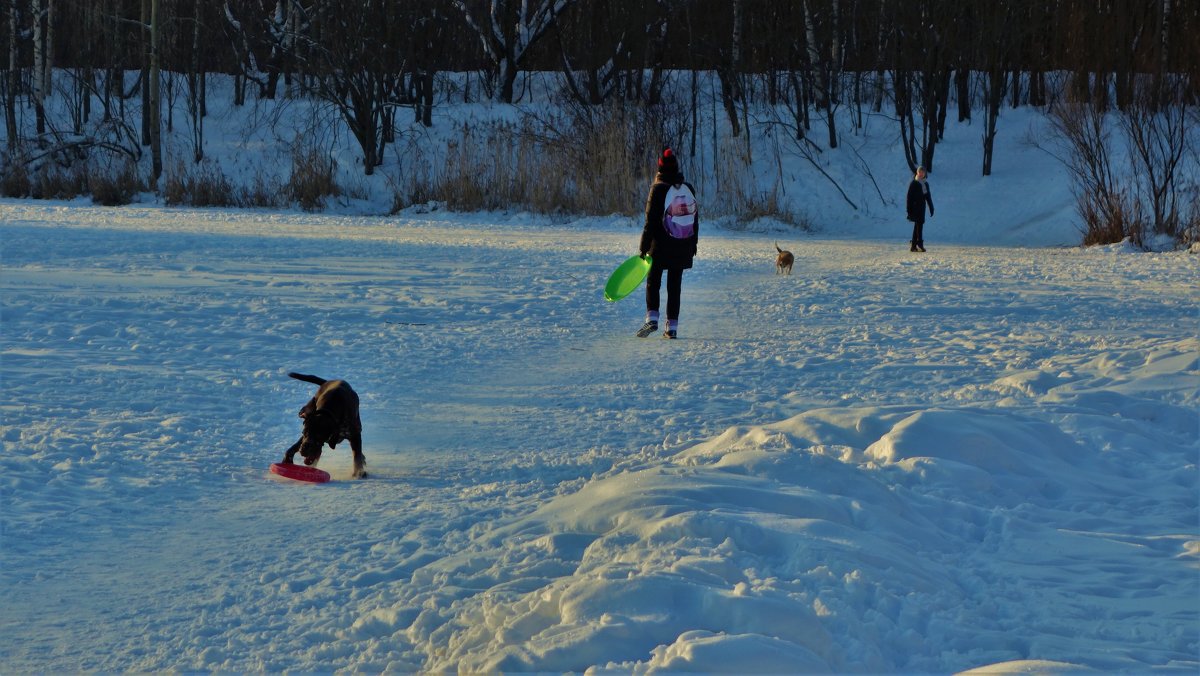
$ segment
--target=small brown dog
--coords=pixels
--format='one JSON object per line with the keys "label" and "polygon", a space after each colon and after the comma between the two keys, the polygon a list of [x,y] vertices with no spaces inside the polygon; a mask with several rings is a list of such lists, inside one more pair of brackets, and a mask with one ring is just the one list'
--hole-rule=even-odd
{"label": "small brown dog", "polygon": [[289,372],[289,377],[319,386],[317,394],[306,403],[299,414],[303,421],[303,430],[301,438],[285,452],[283,464],[292,464],[297,451],[303,456],[305,465],[314,465],[320,459],[324,444],[334,449],[337,443],[348,439],[353,455],[353,478],[363,478],[367,476],[361,438],[362,425],[360,420],[358,395],[344,380],[326,380],[316,376]]}
{"label": "small brown dog", "polygon": [[776,241],[775,247],[778,253],[776,260],[776,270],[777,274],[783,274],[790,275],[791,273],[794,261],[794,256],[791,252],[781,249]]}

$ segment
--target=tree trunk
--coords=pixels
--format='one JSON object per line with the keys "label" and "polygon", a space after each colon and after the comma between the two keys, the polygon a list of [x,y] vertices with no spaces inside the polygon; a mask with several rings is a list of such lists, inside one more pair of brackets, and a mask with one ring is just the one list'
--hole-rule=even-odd
{"label": "tree trunk", "polygon": [[421,119],[421,124],[427,128],[432,127],[432,112],[434,101],[434,75],[432,70],[426,70],[421,72],[419,79],[419,85],[422,114]]}
{"label": "tree trunk", "polygon": [[876,72],[872,110],[875,114],[882,112],[886,91],[886,71],[879,68]]}
{"label": "tree trunk", "polygon": [[922,91],[923,97],[920,103],[920,110],[922,117],[922,136],[920,165],[925,167],[928,172],[932,172],[935,152],[939,137],[937,128],[938,110],[938,92],[940,85],[939,73],[934,69],[927,66],[926,70],[920,75],[923,82]]}
{"label": "tree trunk", "polygon": [[56,22],[55,11],[55,0],[46,0],[46,23],[45,56],[43,63],[44,72],[43,77],[43,88],[44,95],[52,95],[53,85],[54,48],[55,26]]}
{"label": "tree trunk", "polygon": [[[809,69],[815,79],[819,81],[823,79],[820,73],[823,61],[817,41],[815,26],[815,21],[809,9],[809,0],[804,0],[802,6],[805,29],[805,42]],[[816,89],[815,105],[819,108],[825,108],[828,90],[820,91],[825,88],[819,85]]]}
{"label": "tree trunk", "polygon": [[149,36],[150,12],[150,6],[151,0],[141,0],[142,48],[142,59],[140,73],[140,79],[142,106],[141,144],[148,147],[151,143],[150,131],[151,119],[151,102],[149,66],[151,58],[150,53],[151,49]]}
{"label": "tree trunk", "polygon": [[916,134],[912,104],[912,91],[911,72],[897,70],[894,74],[894,82],[896,111],[901,135],[902,147],[910,172],[915,173],[918,163],[915,138]]}
{"label": "tree trunk", "polygon": [[944,68],[938,79],[937,94],[937,108],[936,129],[938,143],[944,139],[945,127],[945,122],[948,114],[949,100],[949,93],[951,85],[951,72],[949,68]]}
{"label": "tree trunk", "polygon": [[518,68],[513,60],[509,55],[500,61],[498,76],[499,83],[498,100],[504,103],[513,103],[515,84],[518,74]]}
{"label": "tree trunk", "polygon": [[82,111],[81,115],[82,119],[85,124],[90,121],[92,109],[92,93],[95,89],[95,72],[93,68],[89,66],[83,70],[83,86],[81,107]]}
{"label": "tree trunk", "polygon": [[4,104],[5,108],[5,128],[7,133],[8,147],[14,151],[18,145],[16,109],[16,94],[21,82],[17,68],[17,45],[18,31],[17,0],[12,0],[9,9],[8,15],[10,23],[9,30],[9,42],[8,69],[5,75]]}
{"label": "tree trunk", "polygon": [[1040,70],[1036,70],[1030,74],[1029,103],[1031,106],[1040,107],[1046,105],[1045,80],[1044,73]]}
{"label": "tree trunk", "polygon": [[954,85],[957,92],[958,90],[959,110],[959,122],[971,121],[971,72],[966,70],[966,67],[960,65],[959,70],[954,72]]}
{"label": "tree trunk", "polygon": [[161,140],[160,60],[158,44],[159,34],[159,12],[160,0],[150,0],[150,58],[149,69],[150,85],[149,89],[150,95],[149,107],[150,111],[150,139],[152,166],[152,184],[156,185],[163,169]]}
{"label": "tree trunk", "polygon": [[725,69],[721,69],[718,73],[718,77],[721,85],[720,98],[725,111],[730,123],[732,136],[736,137],[740,136],[741,131],[735,99],[737,87],[734,76]]}
{"label": "tree trunk", "polygon": [[1005,93],[1006,75],[1004,69],[995,69],[988,75],[988,93],[985,111],[985,129],[983,139],[983,161],[982,176],[991,176],[995,136],[998,117]]}
{"label": "tree trunk", "polygon": [[200,57],[200,45],[201,25],[200,20],[201,0],[194,0],[193,5],[194,20],[193,27],[191,58],[191,71],[188,78],[189,111],[192,130],[193,148],[193,161],[197,164],[203,161],[204,155],[203,102],[202,104],[204,74],[201,70]]}
{"label": "tree trunk", "polygon": [[1164,82],[1168,72],[1169,38],[1173,0],[1161,0],[1161,11],[1156,48],[1157,52],[1156,67],[1153,80],[1152,91],[1156,101],[1156,105],[1169,105],[1173,104],[1164,95]]}
{"label": "tree trunk", "polygon": [[733,19],[729,57],[724,67],[717,70],[721,87],[721,95],[722,103],[730,122],[732,136],[736,137],[740,136],[741,128],[736,105],[743,95],[740,85],[741,39],[741,24],[742,4],[741,0],[736,0],[732,3]]}
{"label": "tree trunk", "polygon": [[44,14],[42,6],[42,0],[33,0],[32,6],[33,16],[33,40],[34,60],[32,81],[33,91],[33,101],[35,109],[37,134],[44,134],[46,130],[45,122],[44,99],[46,93],[44,88],[45,58],[45,47]]}
{"label": "tree trunk", "polygon": [[830,149],[836,149],[838,146],[838,139],[836,127],[835,112],[835,107],[828,103],[831,99],[827,98],[826,114],[826,118],[828,130],[828,141]]}

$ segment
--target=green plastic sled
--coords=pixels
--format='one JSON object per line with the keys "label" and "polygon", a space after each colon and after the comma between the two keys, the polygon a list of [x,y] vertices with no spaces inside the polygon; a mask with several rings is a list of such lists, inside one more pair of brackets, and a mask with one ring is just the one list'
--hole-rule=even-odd
{"label": "green plastic sled", "polygon": [[652,260],[650,256],[643,257],[635,255],[624,261],[610,276],[605,286],[604,293],[605,300],[612,302],[622,299],[635,290],[645,279],[652,265]]}

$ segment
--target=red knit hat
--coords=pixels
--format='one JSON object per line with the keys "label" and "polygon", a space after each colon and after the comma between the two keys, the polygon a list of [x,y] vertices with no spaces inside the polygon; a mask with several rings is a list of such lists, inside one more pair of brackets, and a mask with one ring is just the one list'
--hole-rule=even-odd
{"label": "red knit hat", "polygon": [[660,170],[678,170],[678,162],[673,150],[669,147],[665,147],[658,161],[657,165]]}

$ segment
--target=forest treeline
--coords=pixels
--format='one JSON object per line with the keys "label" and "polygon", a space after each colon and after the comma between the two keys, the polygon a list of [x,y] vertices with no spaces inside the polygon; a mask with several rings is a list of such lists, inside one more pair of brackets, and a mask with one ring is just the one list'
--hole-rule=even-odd
{"label": "forest treeline", "polygon": [[262,87],[268,97],[278,77],[316,75],[340,65],[334,53],[370,52],[372,66],[394,72],[489,70],[554,70],[569,64],[572,69],[640,71],[657,68],[757,72],[810,70],[824,67],[856,71],[934,67],[948,70],[1103,73],[1120,81],[1135,73],[1196,73],[1200,65],[1200,5],[1193,0],[1012,0],[988,2],[949,0],[92,0],[8,0],[0,42],[8,71],[52,64],[60,68],[133,69],[143,67],[156,46],[160,66],[168,70],[242,74]]}
{"label": "forest treeline", "polygon": [[585,102],[598,103],[611,97],[654,98],[661,70],[698,70],[722,73],[730,100],[740,97],[737,75],[773,75],[763,95],[781,97],[790,86],[818,100],[829,95],[839,72],[915,72],[937,81],[931,88],[966,87],[962,73],[1029,74],[1029,99],[1036,104],[1044,94],[1040,76],[1048,72],[1074,72],[1079,93],[1121,106],[1133,97],[1135,75],[1188,75],[1188,99],[1195,100],[1200,61],[1200,3],[1193,0],[1013,0],[990,2],[951,0],[217,0],[9,0],[0,44],[6,65],[4,87],[8,102],[23,89],[37,93],[40,72],[59,67],[95,73],[85,86],[104,87],[106,71],[159,68],[182,73],[239,75],[258,97],[274,98],[284,85],[319,86],[313,80],[357,70],[381,75],[378,85],[399,98],[421,98],[433,73],[445,71],[484,73],[479,95],[507,102],[521,95],[516,84],[520,72],[558,70],[571,74],[573,91]]}
{"label": "forest treeline", "polygon": [[[531,94],[527,79],[531,73],[558,73],[562,95],[579,109],[625,106],[651,108],[671,96],[669,73],[715,73],[720,106],[732,137],[742,135],[751,105],[789,109],[794,136],[836,149],[846,111],[885,111],[897,119],[907,164],[931,167],[947,120],[983,116],[983,174],[989,174],[996,121],[1004,104],[1051,107],[1061,97],[1098,112],[1195,108],[1200,88],[1200,0],[1188,0],[667,0],[7,0],[0,32],[0,84],[10,168],[19,154],[30,166],[28,147],[63,143],[63,122],[46,123],[45,100],[55,94],[68,98],[75,152],[94,147],[140,160],[146,149],[153,185],[162,174],[162,85],[184,88],[196,164],[202,161],[207,82],[216,73],[234,80],[234,103],[301,97],[321,100],[334,106],[361,149],[365,174],[382,164],[385,147],[394,141],[398,111],[411,110],[417,124],[431,125],[439,73],[468,74],[457,94],[464,101],[522,102]],[[117,125],[104,133],[77,138],[98,119]],[[673,131],[697,129],[694,120],[680,120]],[[140,120],[128,120],[133,100]]]}

